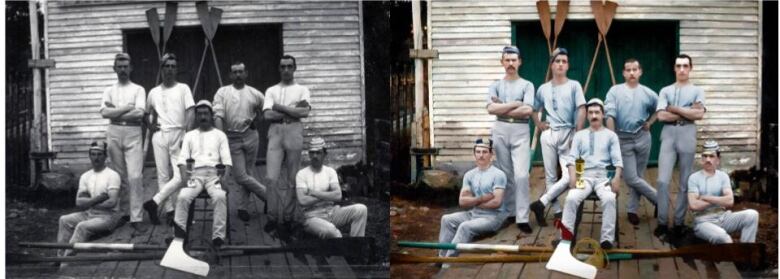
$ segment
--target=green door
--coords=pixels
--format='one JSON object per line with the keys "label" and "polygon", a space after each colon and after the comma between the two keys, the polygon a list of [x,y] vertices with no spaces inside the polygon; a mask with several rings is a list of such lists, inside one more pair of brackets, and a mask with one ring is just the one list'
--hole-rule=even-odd
{"label": "green door", "polygon": [[[678,50],[678,35],[679,23],[675,21],[615,21],[611,25],[607,37],[616,83],[623,83],[622,69],[624,60],[632,57],[639,60],[643,70],[640,83],[657,92],[662,88],[674,82],[673,63]],[[567,20],[558,39],[558,46],[568,48],[570,68],[567,77],[579,81],[584,87],[597,42],[598,30],[593,20],[579,21]],[[539,21],[513,22],[512,29],[512,42],[520,48],[522,56],[521,76],[533,82],[536,88],[543,84],[549,55]],[[612,85],[603,43],[602,43],[588,88],[584,88],[586,100],[596,97],[604,100],[607,92]],[[650,164],[656,165],[660,143],[661,124],[655,124],[652,129],[653,137]],[[541,149],[537,146],[533,161],[539,165],[542,161]]]}

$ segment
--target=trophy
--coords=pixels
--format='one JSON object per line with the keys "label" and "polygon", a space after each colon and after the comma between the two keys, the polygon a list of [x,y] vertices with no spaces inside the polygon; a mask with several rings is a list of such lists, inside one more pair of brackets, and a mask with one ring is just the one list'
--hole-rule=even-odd
{"label": "trophy", "polygon": [[585,167],[585,160],[580,157],[579,158],[575,160],[575,166],[576,184],[576,188],[581,189],[585,188],[584,183],[582,177],[584,173]]}

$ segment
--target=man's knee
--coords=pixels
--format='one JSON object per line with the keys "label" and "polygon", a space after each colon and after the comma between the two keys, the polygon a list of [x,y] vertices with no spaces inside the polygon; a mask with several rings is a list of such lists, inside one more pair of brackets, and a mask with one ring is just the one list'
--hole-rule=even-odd
{"label": "man's knee", "polygon": [[616,203],[616,198],[614,193],[608,193],[601,198],[600,197],[602,207],[608,207],[606,206],[614,207]]}
{"label": "man's knee", "polygon": [[361,204],[353,204],[356,215],[360,217],[364,217],[367,216],[367,208],[365,205]]}
{"label": "man's knee", "polygon": [[223,203],[226,201],[226,192],[221,190],[217,190],[219,191],[213,191],[210,195],[211,202],[212,204]]}
{"label": "man's knee", "polygon": [[576,197],[577,195],[575,194],[574,196],[572,191],[570,191],[568,195],[566,197],[564,203],[565,207],[569,207],[574,208],[578,207],[580,202],[582,202]]}
{"label": "man's knee", "polygon": [[753,209],[746,209],[746,214],[750,223],[758,223],[759,217],[759,212]]}
{"label": "man's knee", "polygon": [[711,237],[709,241],[714,244],[728,244],[733,242],[733,241],[730,236],[730,235],[723,233],[725,234],[719,234]]}

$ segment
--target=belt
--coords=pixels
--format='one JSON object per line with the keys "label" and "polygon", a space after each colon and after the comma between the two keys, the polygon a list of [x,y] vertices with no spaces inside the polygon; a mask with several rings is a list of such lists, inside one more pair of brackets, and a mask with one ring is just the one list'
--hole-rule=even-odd
{"label": "belt", "polygon": [[288,124],[292,123],[299,122],[301,121],[298,119],[282,118],[284,119],[274,120],[270,120],[269,123],[274,124]]}
{"label": "belt", "polygon": [[112,120],[111,119],[110,124],[114,125],[125,126],[139,126],[139,127],[143,124],[139,121],[118,121]]}
{"label": "belt", "polygon": [[527,119],[518,119],[512,118],[496,117],[497,121],[499,121],[509,123],[529,123],[529,120]]}
{"label": "belt", "polygon": [[694,124],[694,122],[685,120],[676,120],[678,121],[668,122],[663,122],[667,125],[682,126],[693,124]]}

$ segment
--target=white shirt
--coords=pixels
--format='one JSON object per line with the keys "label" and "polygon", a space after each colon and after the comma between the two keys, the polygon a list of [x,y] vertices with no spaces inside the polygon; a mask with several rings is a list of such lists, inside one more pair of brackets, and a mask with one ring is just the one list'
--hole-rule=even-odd
{"label": "white shirt", "polygon": [[153,108],[158,114],[158,122],[162,130],[178,129],[182,129],[186,128],[185,117],[185,111],[189,108],[195,105],[190,87],[183,83],[178,83],[169,89],[162,84],[152,89],[147,98],[147,111],[151,112]]}
{"label": "white shirt", "polygon": [[[296,188],[306,189],[320,191],[328,191],[333,190],[333,187],[340,187],[337,173],[333,168],[323,165],[321,170],[317,173],[313,172],[310,166],[300,170],[296,176]],[[308,215],[312,213],[328,213],[333,208],[334,202],[322,200],[305,207],[304,210]]]}
{"label": "white shirt", "polygon": [[220,88],[216,93],[214,97],[213,108],[215,117],[219,117],[224,119],[225,125],[224,129],[227,131],[238,132],[245,132],[250,126],[246,120],[252,121],[256,116],[258,107],[262,106],[264,98],[262,92],[250,86],[246,85],[241,89],[237,89],[232,85],[228,85]]}
{"label": "white shirt", "polygon": [[186,165],[186,160],[190,158],[195,160],[193,168],[204,167],[214,167],[220,163],[227,166],[232,166],[232,161],[227,136],[221,131],[213,127],[211,130],[204,132],[199,129],[196,129],[186,133],[183,138],[181,152],[180,150],[178,165]]}
{"label": "white shirt", "polygon": [[272,109],[274,103],[291,107],[300,101],[305,100],[309,103],[311,103],[309,89],[304,86],[295,83],[291,85],[284,85],[278,84],[271,87],[267,90],[263,107],[263,111]]}
{"label": "white shirt", "polygon": [[[93,168],[81,175],[79,182],[79,187],[77,193],[85,192],[89,193],[90,197],[95,197],[103,193],[108,194],[108,191],[112,189],[119,191],[121,180],[119,174],[113,170],[107,167],[105,167],[101,172],[95,172]],[[118,199],[116,204],[111,210],[91,208],[87,211],[99,214],[114,213],[118,212],[120,203],[119,203]],[[116,198],[119,198],[118,194]]]}
{"label": "white shirt", "polygon": [[114,105],[114,107],[122,107],[131,104],[137,109],[144,111],[146,107],[146,93],[144,88],[134,83],[130,82],[126,85],[122,85],[118,83],[106,88],[103,93],[100,110],[101,110],[107,107],[104,103],[108,102]]}

